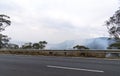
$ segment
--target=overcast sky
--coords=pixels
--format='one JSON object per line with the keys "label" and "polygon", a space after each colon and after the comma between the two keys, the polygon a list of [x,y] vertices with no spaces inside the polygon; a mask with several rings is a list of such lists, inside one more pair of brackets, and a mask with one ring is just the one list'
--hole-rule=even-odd
{"label": "overcast sky", "polygon": [[25,41],[37,42],[43,40],[45,40],[50,43],[58,43],[67,40],[76,40],[100,37],[108,36],[107,30],[105,26],[103,26],[105,21],[106,20],[111,16],[112,16],[119,6],[119,1],[117,0],[0,0],[0,14],[5,14],[11,17],[12,25],[6,28],[6,31],[2,32],[7,35],[12,38],[12,41]]}

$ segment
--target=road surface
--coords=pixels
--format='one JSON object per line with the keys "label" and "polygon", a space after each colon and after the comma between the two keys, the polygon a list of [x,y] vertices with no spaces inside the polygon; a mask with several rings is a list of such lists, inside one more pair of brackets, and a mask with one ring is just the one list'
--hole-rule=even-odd
{"label": "road surface", "polygon": [[0,55],[0,76],[120,76],[120,60],[113,60],[97,59],[81,58],[64,57],[58,57],[42,56],[32,56],[16,55]]}

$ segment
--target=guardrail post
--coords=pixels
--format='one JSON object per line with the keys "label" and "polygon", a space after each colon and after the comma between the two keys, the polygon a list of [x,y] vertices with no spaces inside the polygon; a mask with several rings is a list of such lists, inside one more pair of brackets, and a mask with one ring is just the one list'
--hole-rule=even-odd
{"label": "guardrail post", "polygon": [[53,52],[49,52],[49,55],[53,55]]}
{"label": "guardrail post", "polygon": [[67,52],[64,52],[65,57],[67,54]]}

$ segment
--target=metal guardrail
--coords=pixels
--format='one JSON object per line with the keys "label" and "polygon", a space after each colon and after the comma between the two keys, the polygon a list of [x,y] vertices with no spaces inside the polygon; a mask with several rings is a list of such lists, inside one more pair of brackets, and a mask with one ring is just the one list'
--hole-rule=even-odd
{"label": "metal guardrail", "polygon": [[97,49],[91,50],[49,50],[43,49],[45,50],[31,49],[0,49],[0,53],[11,54],[25,54],[30,55],[28,54],[33,55],[47,55],[58,56],[56,55],[65,56],[79,56],[94,57],[120,57],[120,50],[113,49],[111,50],[112,49],[108,50],[95,50]]}
{"label": "metal guardrail", "polygon": [[101,52],[114,53],[112,52],[116,53],[120,53],[120,50],[115,49],[103,50],[99,50],[95,49],[91,50],[83,50],[85,49],[81,50],[83,49],[79,50],[54,50],[44,49],[40,50],[42,49],[0,49],[0,51],[9,51],[7,50],[12,51],[64,51],[68,52],[72,51],[73,52],[77,51],[84,52]]}

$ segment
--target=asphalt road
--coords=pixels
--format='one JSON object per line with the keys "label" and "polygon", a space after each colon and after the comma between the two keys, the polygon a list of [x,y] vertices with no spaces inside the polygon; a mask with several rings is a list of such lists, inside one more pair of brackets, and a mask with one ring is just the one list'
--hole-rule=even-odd
{"label": "asphalt road", "polygon": [[0,76],[120,76],[120,60],[111,60],[97,59],[93,59],[79,58],[63,57],[58,57],[42,56],[31,56],[15,55],[0,55]]}

